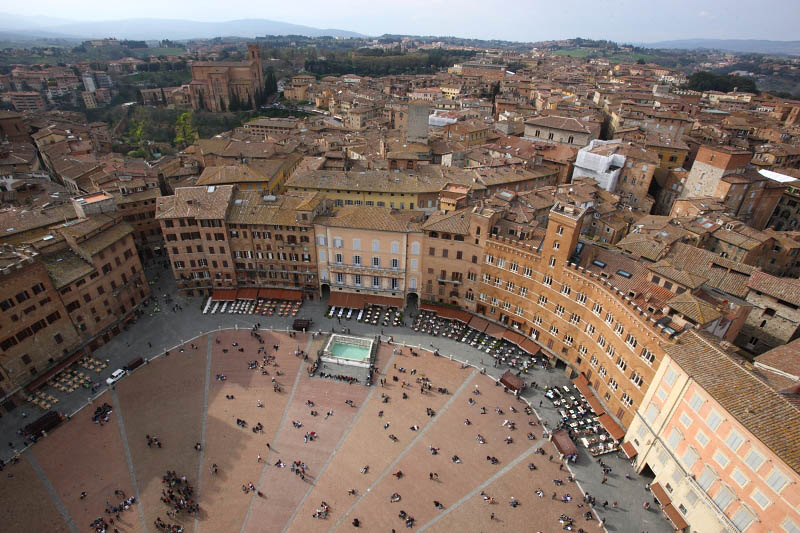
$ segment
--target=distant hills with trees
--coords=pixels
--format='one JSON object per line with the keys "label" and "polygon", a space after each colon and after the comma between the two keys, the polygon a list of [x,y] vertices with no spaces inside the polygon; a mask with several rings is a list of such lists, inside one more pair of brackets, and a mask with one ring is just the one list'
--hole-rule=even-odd
{"label": "distant hills with trees", "polygon": [[323,29],[265,19],[245,19],[215,22],[150,18],[141,18],[120,20],[73,22],[35,17],[19,16],[0,12],[0,39],[11,37],[16,40],[27,35],[31,38],[75,38],[79,39],[113,37],[120,39],[159,40],[163,39],[182,40],[232,36],[248,38],[269,35],[299,35],[313,37],[325,36],[342,37],[364,37],[359,33],[336,29]]}

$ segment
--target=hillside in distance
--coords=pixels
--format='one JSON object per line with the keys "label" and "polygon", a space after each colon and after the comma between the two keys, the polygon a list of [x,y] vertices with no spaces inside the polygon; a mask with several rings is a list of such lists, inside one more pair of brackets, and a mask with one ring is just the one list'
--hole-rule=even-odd
{"label": "hillside in distance", "polygon": [[704,49],[714,49],[742,53],[756,53],[774,55],[800,55],[800,41],[780,41],[745,39],[686,39],[644,43],[639,44],[648,48],[665,49],[681,49],[685,50]]}
{"label": "hillside in distance", "polygon": [[39,24],[34,17],[25,17],[25,22],[18,20],[0,22],[0,31],[14,32],[15,36],[26,35],[31,38],[44,37],[100,38],[109,37],[136,40],[159,40],[163,39],[180,40],[235,36],[247,38],[269,35],[301,35],[311,37],[329,36],[336,37],[364,37],[359,33],[338,29],[323,29],[265,19],[245,19],[217,22],[207,22],[172,19],[157,19],[143,18],[119,20],[52,23]]}

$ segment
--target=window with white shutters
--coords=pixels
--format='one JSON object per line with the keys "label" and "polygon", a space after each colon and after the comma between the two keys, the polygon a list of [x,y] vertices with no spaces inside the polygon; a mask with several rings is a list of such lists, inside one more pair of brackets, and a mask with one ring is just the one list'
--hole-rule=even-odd
{"label": "window with white shutters", "polygon": [[749,468],[755,472],[759,469],[764,462],[764,457],[755,450],[751,450],[745,459],[745,463]]}
{"label": "window with white shutters", "polygon": [[689,446],[682,456],[682,461],[684,465],[687,470],[691,470],[696,462],[699,458],[697,452]]}
{"label": "window with white shutters", "polygon": [[726,487],[721,487],[712,499],[723,512],[733,501],[735,497],[734,493]]}
{"label": "window with white shutters", "polygon": [[715,411],[713,411],[706,417],[706,423],[709,428],[713,431],[717,430],[722,421],[722,417]]}
{"label": "window with white shutters", "polygon": [[789,481],[787,477],[777,469],[774,469],[768,477],[766,481],[768,486],[777,493],[780,493]]}
{"label": "window with white shutters", "polygon": [[690,408],[694,411],[698,412],[704,403],[704,399],[698,394],[694,393],[689,403]]}
{"label": "window with white shutters", "polygon": [[716,479],[716,476],[712,469],[706,467],[701,474],[697,479],[697,483],[703,490],[707,491],[712,486]]}
{"label": "window with white shutters", "polygon": [[754,515],[747,508],[743,506],[736,512],[732,518],[733,523],[739,532],[744,532],[750,525],[754,520]]}
{"label": "window with white shutters", "polygon": [[731,478],[741,487],[745,486],[749,483],[749,479],[740,469],[736,468],[731,474]]}
{"label": "window with white shutters", "polygon": [[653,403],[651,403],[648,408],[645,415],[647,420],[651,423],[655,420],[658,415],[659,411],[658,407]]}
{"label": "window with white shutters", "polygon": [[677,428],[673,427],[667,441],[669,446],[673,451],[676,449],[683,437],[681,433]]}

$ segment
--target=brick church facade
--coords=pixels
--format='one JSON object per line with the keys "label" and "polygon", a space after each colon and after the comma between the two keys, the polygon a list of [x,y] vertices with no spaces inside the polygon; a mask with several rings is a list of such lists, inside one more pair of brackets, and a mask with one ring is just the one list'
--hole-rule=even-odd
{"label": "brick church facade", "polygon": [[247,61],[206,61],[194,62],[191,67],[192,73],[192,80],[190,84],[190,98],[193,109],[203,109],[215,112],[227,111],[230,107],[232,99],[237,99],[244,106],[251,107],[255,105],[257,94],[263,90],[264,84],[259,46],[251,43],[248,47]]}

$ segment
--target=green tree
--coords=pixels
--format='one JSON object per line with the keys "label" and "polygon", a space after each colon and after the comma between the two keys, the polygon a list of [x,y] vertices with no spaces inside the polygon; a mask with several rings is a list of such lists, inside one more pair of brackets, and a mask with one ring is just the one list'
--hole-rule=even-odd
{"label": "green tree", "polygon": [[277,81],[275,75],[274,70],[270,67],[267,71],[264,84],[264,94],[268,97],[276,93],[278,89],[277,85]]}
{"label": "green tree", "polygon": [[184,112],[179,115],[175,125],[175,137],[172,143],[180,148],[183,148],[195,142],[198,138],[198,134],[192,124],[193,112]]}
{"label": "green tree", "polygon": [[232,91],[229,99],[229,103],[228,110],[231,111],[239,111],[241,108],[241,104],[238,96],[236,92]]}
{"label": "green tree", "polygon": [[130,132],[130,136],[132,143],[140,147],[144,140],[144,122],[135,119],[131,119]]}

